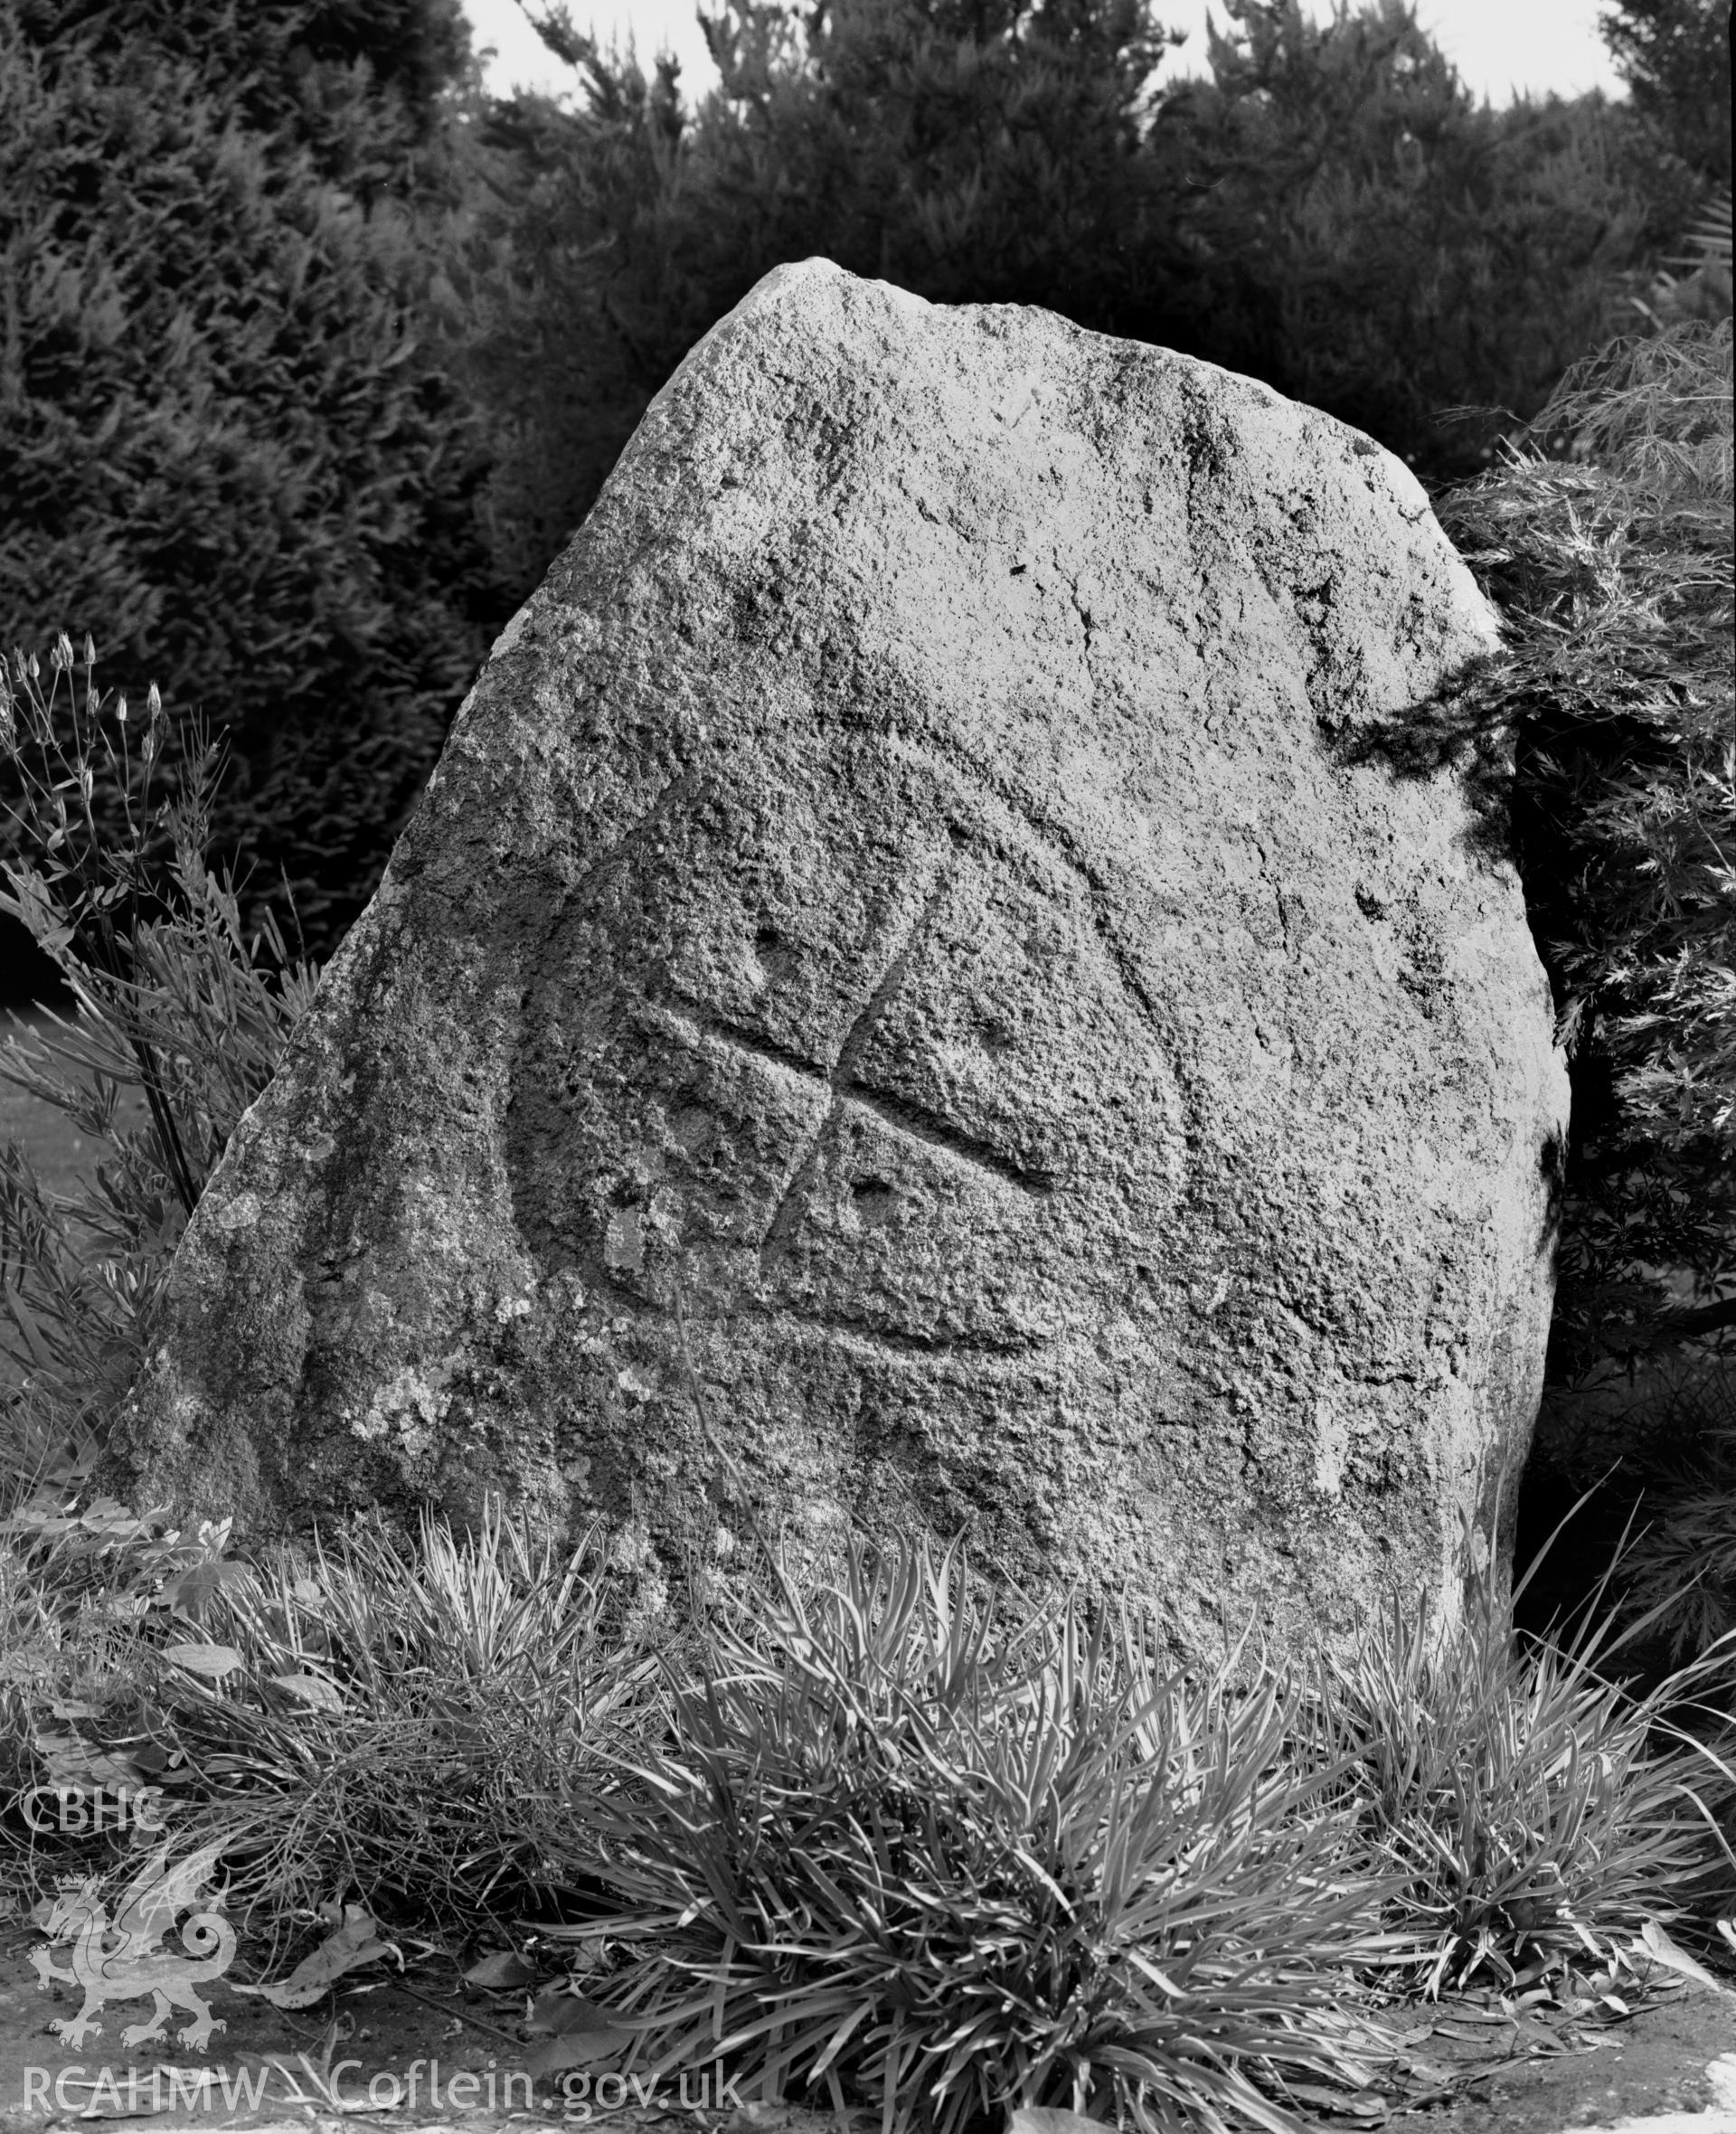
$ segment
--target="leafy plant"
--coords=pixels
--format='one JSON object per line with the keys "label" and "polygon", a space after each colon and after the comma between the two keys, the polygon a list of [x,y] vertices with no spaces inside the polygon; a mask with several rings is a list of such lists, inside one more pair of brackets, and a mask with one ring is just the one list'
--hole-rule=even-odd
{"label": "leafy plant", "polygon": [[101,1496],[82,1506],[45,1485],[0,1528],[14,1609],[0,1679],[0,1753],[13,1775],[12,1805],[35,1788],[140,1791],[184,1787],[190,1776],[182,1755],[158,1738],[143,1690],[153,1667],[152,1610],[193,1626],[207,1596],[243,1572],[225,1555],[229,1524],[204,1525],[191,1540]]}
{"label": "leafy plant", "polygon": [[1660,270],[1646,298],[1632,295],[1628,301],[1659,332],[1684,318],[1700,317],[1713,325],[1732,316],[1731,192],[1727,188],[1714,196],[1685,240],[1694,249],[1664,263],[1683,269],[1680,279]]}
{"label": "leafy plant", "polygon": [[1323,1802],[1335,1773],[1299,1775],[1285,1760],[1296,1707],[1269,1676],[1239,1692],[1230,1669],[1193,1684],[1160,1666],[1128,1619],[1089,1620],[1076,1597],[1044,1602],[976,1591],[956,1543],[937,1562],[926,1543],[878,1554],[854,1544],[840,1582],[804,1590],[778,1562],[751,1602],[719,1602],[697,1683],[669,1673],[673,1736],[606,1793],[571,1789],[550,1842],[595,1854],[614,1909],[580,1931],[638,1949],[607,1988],[609,2017],[658,2071],[698,2054],[733,2054],[765,2093],[821,2084],[881,2106],[883,2124],[956,2132],[978,2113],[1022,2104],[1120,2112],[1128,2126],[1297,2129],[1298,2107],[1365,2088],[1379,2044],[1337,2007],[1348,1967],[1388,1959],[1374,1882],[1344,1871],[1344,1824]]}
{"label": "leafy plant", "polygon": [[[1709,1383],[1695,1390],[1671,1389],[1664,1425],[1656,1433],[1666,1450],[1638,1461],[1645,1489],[1640,1510],[1646,1522],[1627,1553],[1624,1605],[1629,1613],[1652,1619],[1654,1634],[1666,1639],[1672,1663],[1700,1657],[1736,1629],[1736,1389],[1726,1383],[1722,1394]],[[1736,1710],[1735,1672],[1729,1685],[1731,1709]]]}
{"label": "leafy plant", "polygon": [[[1533,928],[1553,984],[1574,1091],[1550,1380],[1571,1383],[1602,1356],[1717,1333],[1736,1319],[1736,1165],[1729,1127],[1736,1115],[1736,754],[1731,656],[1731,327],[1728,318],[1712,327],[1697,319],[1611,345],[1571,370],[1531,430],[1576,440],[1572,464],[1551,461],[1527,444],[1472,486],[1435,496],[1437,516],[1502,614],[1509,647],[1467,693],[1465,729],[1507,725],[1514,735],[1512,836]],[[1678,1309],[1659,1270],[1690,1270],[1697,1301]]]}

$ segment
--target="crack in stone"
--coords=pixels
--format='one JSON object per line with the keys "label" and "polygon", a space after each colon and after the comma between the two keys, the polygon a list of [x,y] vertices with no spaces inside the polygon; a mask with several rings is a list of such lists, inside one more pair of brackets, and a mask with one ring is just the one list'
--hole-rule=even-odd
{"label": "crack in stone", "polygon": [[1082,625],[1084,643],[1083,656],[1089,662],[1092,647],[1094,619],[1092,613],[1080,598],[1078,576],[1073,576],[1067,582],[1071,604]]}

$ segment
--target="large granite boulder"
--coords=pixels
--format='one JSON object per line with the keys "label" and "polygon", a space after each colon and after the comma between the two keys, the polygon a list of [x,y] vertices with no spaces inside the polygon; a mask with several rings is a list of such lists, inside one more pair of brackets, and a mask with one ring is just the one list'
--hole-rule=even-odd
{"label": "large granite boulder", "polygon": [[938,307],[815,260],[772,272],[696,346],[653,403],[582,529],[495,647],[375,898],[335,958],[279,1074],[244,1119],[181,1244],[165,1335],[114,1435],[108,1478],[133,1496],[260,1534],[369,1503],[472,1515],[495,1491],[554,1533],[606,1513],[646,1565],[762,1524],[825,1555],[845,1534],[974,1525],[977,1560],[1088,1577],[1161,1606],[1179,1650],[1203,1650],[1248,1627],[1348,1635],[1382,1588],[1438,1592],[1451,1615],[1527,1450],[1552,1299],[1551,1171],[1563,1136],[1567,1085],[1514,869],[1479,855],[1456,770],[1408,779],[1341,744],[1423,702],[1497,639],[1493,619],[1407,469],[1363,435],[1241,376],[1018,307]]}

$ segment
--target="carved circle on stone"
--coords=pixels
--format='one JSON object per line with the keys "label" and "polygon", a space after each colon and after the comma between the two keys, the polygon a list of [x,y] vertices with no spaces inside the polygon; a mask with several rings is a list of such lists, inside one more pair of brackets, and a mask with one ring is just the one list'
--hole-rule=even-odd
{"label": "carved circle on stone", "polygon": [[[1179,1091],[1148,1015],[1122,982],[1079,881],[1040,850],[1017,851],[966,826],[958,804],[864,823],[814,786],[731,794],[726,773],[666,811],[653,866],[633,839],[560,918],[525,1018],[508,1146],[515,1214],[543,1280],[570,1267],[632,1313],[666,1305],[671,1269],[700,1270],[692,1299],[700,1315],[806,1322],[868,1340],[889,1355],[1033,1358],[1076,1326],[1080,1254],[1099,1263],[1093,1291],[1123,1311],[1183,1192]],[[820,885],[852,909],[826,910]],[[594,955],[607,930],[609,965]]]}

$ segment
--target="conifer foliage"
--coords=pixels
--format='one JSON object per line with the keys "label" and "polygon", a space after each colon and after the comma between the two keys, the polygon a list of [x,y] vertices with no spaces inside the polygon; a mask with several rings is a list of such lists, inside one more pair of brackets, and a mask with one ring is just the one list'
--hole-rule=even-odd
{"label": "conifer foliage", "polygon": [[1490,439],[1441,428],[1439,411],[1468,401],[1533,413],[1571,363],[1609,336],[1628,290],[1622,274],[1678,243],[1704,187],[1626,112],[1596,98],[1495,112],[1475,105],[1401,0],[1312,24],[1294,0],[1234,0],[1208,52],[1212,76],[1153,87],[1170,33],[1136,0],[835,0],[807,10],[767,0],[722,0],[700,14],[722,86],[690,114],[667,59],[652,78],[577,32],[559,6],[533,17],[553,51],[581,71],[586,108],[571,115],[527,99],[479,118],[474,145],[511,159],[520,175],[509,197],[480,196],[449,248],[446,357],[488,410],[496,449],[486,507],[498,567],[523,597],[577,526],[650,399],[698,337],[775,265],[818,254],[934,301],[1034,303],[1096,330],[1162,345],[1243,372],[1368,431],[1435,480],[1469,478],[1488,462]]}
{"label": "conifer foliage", "polygon": [[1404,0],[1389,0],[1312,23],[1296,0],[1225,0],[1230,33],[1207,29],[1212,78],[1178,90],[1168,122],[1200,188],[1191,220],[1205,260],[1193,304],[1211,339],[1199,352],[1364,430],[1438,482],[1478,473],[1486,440],[1442,427],[1440,411],[1469,399],[1535,411],[1569,364],[1606,336],[1610,288],[1631,257],[1678,231],[1694,187],[1685,172],[1655,186],[1630,116],[1593,95],[1572,104],[1520,99],[1501,112],[1477,104]]}
{"label": "conifer foliage", "polygon": [[433,363],[419,323],[429,274],[410,210],[448,181],[439,93],[468,64],[467,29],[451,0],[0,0],[0,643],[33,649],[65,627],[95,629],[106,671],[138,701],[155,680],[171,717],[199,712],[229,734],[238,770],[213,824],[213,846],[228,864],[259,864],[259,891],[287,874],[310,948],[326,952],[364,902],[502,613],[472,504],[485,449],[467,405]]}
{"label": "conifer foliage", "polygon": [[1599,18],[1601,35],[1631,93],[1635,109],[1684,162],[1713,186],[1729,190],[1731,184],[1731,11],[1728,0],[1622,0]]}
{"label": "conifer foliage", "polygon": [[854,273],[889,279],[934,301],[1040,304],[1099,330],[1183,345],[1187,327],[1165,305],[1161,274],[1172,216],[1142,147],[1141,98],[1165,44],[1142,0],[845,0],[807,14],[756,0],[728,0],[701,19],[722,85],[693,116],[682,107],[676,66],[660,59],[651,78],[574,30],[563,7],[535,18],[545,42],[582,73],[585,109],[570,117],[528,100],[487,116],[478,145],[513,156],[519,188],[468,228],[448,270],[466,302],[450,354],[494,416],[498,453],[490,504],[499,563],[525,590],[579,523],[649,401],[695,341],[777,264],[822,254]]}

